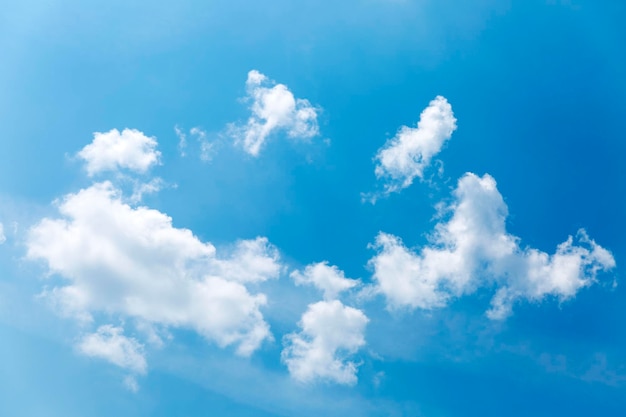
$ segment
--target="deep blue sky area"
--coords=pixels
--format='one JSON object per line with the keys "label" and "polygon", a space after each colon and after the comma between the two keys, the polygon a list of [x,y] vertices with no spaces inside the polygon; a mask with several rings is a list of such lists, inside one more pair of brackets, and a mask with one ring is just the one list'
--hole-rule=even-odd
{"label": "deep blue sky area", "polygon": [[[392,416],[423,417],[622,416],[626,414],[626,314],[623,266],[626,262],[626,174],[624,170],[626,97],[626,2],[579,0],[349,0],[341,2],[298,1],[117,1],[98,2],[25,0],[0,6],[0,415],[13,417],[94,416]],[[397,306],[383,285],[375,262],[382,249],[374,245],[379,231],[397,236],[416,258],[424,247],[440,249],[448,243],[434,242],[442,227],[441,207],[455,205],[455,191],[467,172],[493,177],[508,209],[506,232],[515,238],[518,254],[536,250],[554,255],[557,246],[580,229],[614,257],[615,268],[580,270],[587,283],[567,296],[555,291],[534,297],[524,283],[509,318],[494,321],[485,314],[502,280],[488,278],[489,257],[469,272],[474,282],[438,306]],[[129,222],[116,250],[129,257],[105,263],[85,243],[65,252],[58,234],[35,256],[33,248],[46,221],[71,218],[61,207],[74,194],[109,179],[132,214],[148,207],[170,217],[173,228],[186,228],[201,242],[210,242],[220,254],[236,254],[236,242],[265,236],[280,256],[280,270],[268,281],[240,280],[221,269],[202,271],[191,247],[173,239],[190,266],[168,262],[169,242],[161,252],[133,252],[137,230]],[[238,342],[220,340],[224,327],[204,333],[194,316],[236,323],[237,307],[207,307],[207,313],[168,316],[155,297],[170,281],[160,281],[160,270],[178,289],[195,276],[216,275],[248,292],[265,296],[259,311],[270,332],[250,355],[237,354]],[[377,152],[390,144],[402,126],[416,127],[422,113],[436,96],[445,97],[456,119],[456,129],[410,186],[385,194],[385,177],[376,177]],[[258,155],[252,154],[236,135],[254,120],[249,71],[265,74],[268,87],[282,84],[316,114],[316,134],[291,134],[286,123],[269,134]],[[89,175],[88,159],[77,154],[94,140],[94,133],[129,128],[155,140],[159,158],[149,169],[117,168]],[[294,334],[309,341],[318,354],[337,342],[335,367],[352,362],[354,380],[323,376],[323,359],[311,360],[314,377],[304,380],[288,362]],[[359,282],[335,298],[298,282],[293,272],[324,260]],[[348,341],[348,330],[329,333],[340,320],[332,319],[307,333],[304,315],[317,301],[328,307],[334,298],[352,318],[351,329],[361,327],[362,343]],[[64,308],[54,289],[91,282],[97,289],[81,308],[92,317],[87,320]],[[119,343],[91,351],[86,341],[106,324],[125,331]],[[153,307],[121,308],[113,295],[123,287]],[[109,209],[91,217],[87,202],[77,209],[98,226],[109,210],[114,227],[127,223]],[[134,199],[130,192],[156,178],[161,189]],[[89,229],[103,233],[83,242],[105,242],[113,226]],[[404,276],[412,283],[426,275],[423,270]],[[154,343],[147,324],[153,325],[161,341]],[[137,245],[160,245],[161,236]],[[134,280],[146,267],[148,282]],[[503,281],[515,276],[513,269],[502,272]],[[77,240],[85,223],[75,222]],[[202,157],[202,146],[210,146],[210,157]],[[560,279],[556,269],[546,276]]]}

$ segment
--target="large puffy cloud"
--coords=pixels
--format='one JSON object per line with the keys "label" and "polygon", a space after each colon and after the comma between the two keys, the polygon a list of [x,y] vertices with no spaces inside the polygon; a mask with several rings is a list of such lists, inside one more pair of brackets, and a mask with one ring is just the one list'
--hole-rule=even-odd
{"label": "large puffy cloud", "polygon": [[385,144],[378,152],[375,158],[376,162],[375,175],[385,180],[385,192],[390,193],[410,186],[416,177],[423,178],[424,171],[430,164],[433,157],[439,153],[445,142],[449,139],[456,128],[456,120],[453,114],[452,107],[444,97],[438,95],[422,112],[416,128],[402,126],[396,135]]}
{"label": "large puffy cloud", "polygon": [[282,353],[282,360],[287,366],[292,377],[301,382],[310,382],[316,380],[322,380],[351,385],[357,382],[357,364],[347,359],[365,345],[364,331],[369,320],[361,310],[345,306],[338,300],[322,301],[309,305],[308,309],[303,315],[299,324],[302,330],[298,333],[293,333],[284,337],[285,347]]}
{"label": "large puffy cloud", "polygon": [[290,275],[298,285],[312,285],[323,291],[325,300],[335,299],[341,292],[351,289],[360,284],[360,281],[352,279],[346,278],[344,272],[335,266],[330,266],[326,261],[307,265],[303,271],[293,271]]}
{"label": "large puffy cloud", "polygon": [[159,163],[161,153],[156,150],[157,142],[154,138],[147,136],[140,131],[133,129],[125,129],[120,133],[116,128],[104,133],[95,132],[93,141],[78,152],[77,156],[86,162],[86,169],[89,176],[108,171],[116,171],[123,169],[139,173],[145,173],[153,166]]}
{"label": "large puffy cloud", "polygon": [[295,98],[292,92],[283,84],[276,84],[258,71],[253,70],[248,73],[246,85],[247,93],[246,101],[250,102],[251,115],[245,125],[230,125],[230,131],[236,142],[248,153],[254,156],[258,156],[266,140],[271,134],[281,131],[285,132],[288,137],[296,139],[308,139],[318,135],[319,131],[316,108],[312,106],[308,100]]}
{"label": "large puffy cloud", "polygon": [[263,238],[238,242],[227,257],[218,257],[214,245],[200,241],[190,230],[172,227],[172,218],[158,211],[144,207],[132,207],[124,202],[120,191],[109,182],[102,182],[65,197],[59,204],[60,218],[45,218],[31,228],[27,238],[27,258],[46,261],[51,274],[59,274],[65,283],[47,290],[43,293],[62,313],[90,321],[97,311],[131,318],[148,326],[185,328],[193,330],[220,346],[235,345],[239,354],[249,355],[272,335],[259,309],[267,302],[263,294],[251,294],[243,284],[277,278],[281,270],[276,249]]}
{"label": "large puffy cloud", "polygon": [[374,247],[379,251],[370,261],[376,282],[377,290],[385,295],[390,309],[403,307],[429,309],[444,306],[451,298],[472,292],[481,285],[497,285],[498,289],[492,301],[492,307],[487,313],[491,319],[502,319],[510,314],[513,304],[520,299],[538,300],[551,295],[563,300],[573,297],[582,288],[595,283],[597,272],[609,270],[616,265],[611,254],[588,237],[584,230],[580,230],[575,237],[569,237],[557,247],[555,253],[551,255],[533,248],[520,248],[519,239],[506,231],[507,206],[497,188],[495,180],[489,174],[481,177],[468,173],[460,179],[454,193],[454,201],[448,208],[449,219],[436,225],[430,244],[417,252],[407,249],[398,237],[383,233],[378,234]]}

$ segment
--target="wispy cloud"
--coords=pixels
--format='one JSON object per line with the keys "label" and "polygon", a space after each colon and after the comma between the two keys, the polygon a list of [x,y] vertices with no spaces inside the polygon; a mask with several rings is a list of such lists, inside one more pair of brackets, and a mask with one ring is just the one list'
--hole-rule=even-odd
{"label": "wispy cloud", "polygon": [[184,157],[186,156],[187,140],[187,136],[184,130],[182,129],[177,125],[174,128],[175,133],[179,140],[178,147],[178,151],[179,149],[180,156]]}
{"label": "wispy cloud", "polygon": [[147,369],[147,365],[143,350],[144,346],[135,339],[124,336],[122,328],[109,325],[103,325],[98,328],[96,332],[83,336],[77,346],[79,352],[87,356],[100,358],[108,361],[119,367],[138,374],[145,374]]}
{"label": "wispy cloud", "polygon": [[199,158],[204,162],[210,162],[216,154],[217,148],[217,144],[215,140],[210,140],[206,131],[199,127],[194,127],[189,130],[188,135],[183,128],[182,130],[177,124],[174,128],[175,133],[179,140],[178,149],[181,157],[186,157],[187,155],[189,144],[187,140],[189,136],[194,137],[199,145]]}

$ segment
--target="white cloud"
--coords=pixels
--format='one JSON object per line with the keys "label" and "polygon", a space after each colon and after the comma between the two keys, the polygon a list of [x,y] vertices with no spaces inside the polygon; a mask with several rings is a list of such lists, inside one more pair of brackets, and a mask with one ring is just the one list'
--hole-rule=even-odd
{"label": "white cloud", "polygon": [[99,327],[95,333],[85,335],[78,344],[78,351],[87,356],[103,359],[117,366],[137,374],[145,374],[147,368],[147,364],[144,355],[144,347],[136,339],[123,336],[123,328],[110,325],[104,325]]}
{"label": "white cloud", "polygon": [[142,132],[134,129],[125,129],[120,133],[117,129],[113,129],[108,132],[102,133],[98,132],[94,133],[94,140],[77,153],[77,156],[85,161],[88,175],[92,176],[107,171],[116,171],[123,169],[145,174],[152,166],[159,163],[161,153],[156,150],[157,142],[154,138],[145,136]]}
{"label": "white cloud", "polygon": [[322,301],[309,305],[308,309],[303,315],[300,322],[301,332],[287,335],[284,340],[285,347],[282,353],[282,360],[287,366],[292,377],[300,382],[311,382],[315,380],[322,380],[351,385],[357,383],[357,364],[347,359],[365,345],[364,333],[366,325],[369,320],[361,310],[345,306],[338,300],[332,301]]}
{"label": "white cloud", "polygon": [[4,227],[2,223],[0,223],[0,244],[2,244],[6,241],[6,237],[4,233]]}
{"label": "white cloud", "polygon": [[344,272],[339,269],[335,266],[330,266],[325,261],[308,265],[302,272],[298,270],[292,272],[290,275],[298,285],[313,285],[324,292],[324,298],[327,300],[334,299],[342,292],[350,289],[360,284],[359,280],[346,278]]}
{"label": "white cloud", "polygon": [[215,153],[215,143],[209,141],[207,137],[207,133],[199,127],[195,127],[190,130],[190,134],[196,137],[200,145],[200,159],[205,162],[209,162],[213,157]]}
{"label": "white cloud", "polygon": [[444,97],[438,95],[421,114],[420,119],[416,128],[402,126],[394,137],[388,141],[378,152],[375,158],[376,164],[375,173],[377,177],[385,180],[385,193],[391,193],[410,186],[416,177],[423,178],[424,171],[430,164],[433,157],[440,152],[445,142],[449,139],[456,128],[456,120],[453,114],[452,107]]}
{"label": "white cloud", "polygon": [[175,133],[179,140],[178,148],[179,150],[180,156],[185,157],[186,155],[186,150],[187,146],[186,135],[184,131],[176,125],[174,128]]}
{"label": "white cloud", "polygon": [[231,280],[242,283],[257,282],[261,282],[273,278],[278,278],[283,267],[279,264],[279,252],[274,246],[270,244],[267,238],[262,237],[258,237],[253,240],[244,240],[236,242],[234,250],[227,259],[217,259],[213,261],[213,269],[223,276],[227,276]]}
{"label": "white cloud", "polygon": [[239,354],[249,355],[265,340],[271,338],[268,324],[264,320],[260,309],[266,302],[265,294],[250,294],[243,283],[276,278],[281,270],[276,249],[263,238],[238,242],[231,256],[217,258],[215,246],[201,241],[189,230],[172,227],[172,218],[158,211],[144,207],[132,207],[122,201],[122,193],[109,182],[102,182],[67,196],[59,203],[60,219],[45,218],[29,230],[27,238],[27,257],[33,260],[40,259],[47,263],[50,273],[62,276],[65,285],[46,290],[44,294],[62,313],[90,321],[93,312],[104,312],[130,318],[166,329],[170,327],[192,329],[220,346],[235,345]]}
{"label": "white cloud", "polygon": [[492,307],[487,314],[491,319],[502,319],[511,313],[512,306],[518,299],[539,300],[549,295],[565,300],[575,296],[578,290],[595,282],[597,273],[614,268],[615,262],[611,254],[588,237],[584,230],[579,231],[575,239],[571,236],[556,248],[556,252],[551,255],[533,248],[520,248],[519,239],[506,231],[507,207],[491,176],[485,175],[481,178],[469,172],[460,179],[454,193],[454,201],[447,209],[450,215],[449,220],[438,223],[430,239],[430,244],[417,253],[405,247],[398,237],[383,233],[378,235],[374,246],[379,253],[370,260],[378,291],[386,296],[390,309],[403,307],[429,309],[443,306],[452,298],[475,291],[479,286],[492,285],[499,287],[492,301]]}
{"label": "white cloud", "polygon": [[230,125],[230,133],[235,139],[236,143],[243,147],[245,151],[254,156],[258,156],[266,140],[271,134],[281,131],[285,132],[288,137],[296,139],[308,139],[320,134],[317,119],[317,109],[311,105],[307,99],[296,99],[291,91],[284,85],[275,83],[256,70],[252,70],[248,74],[246,85],[247,92],[246,101],[251,102],[250,109],[252,114],[245,125]]}
{"label": "white cloud", "polygon": [[[199,145],[200,151],[199,158],[205,162],[210,162],[216,154],[216,142],[208,139],[207,132],[199,127],[194,127],[189,130],[189,135],[196,138]],[[175,125],[174,129],[176,134],[179,139],[178,149],[181,156],[184,157],[187,155],[186,150],[188,146],[187,139],[187,135],[184,130]]]}
{"label": "white cloud", "polygon": [[139,386],[136,379],[133,375],[128,375],[124,378],[123,382],[125,387],[130,391],[134,393],[138,392],[139,388]]}

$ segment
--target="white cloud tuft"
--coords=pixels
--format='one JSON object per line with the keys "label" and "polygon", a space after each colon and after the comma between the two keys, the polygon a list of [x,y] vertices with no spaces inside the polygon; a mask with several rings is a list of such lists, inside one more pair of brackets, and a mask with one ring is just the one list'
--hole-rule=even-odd
{"label": "white cloud tuft", "polygon": [[[199,157],[204,162],[210,162],[216,154],[217,142],[208,140],[208,133],[199,127],[194,127],[189,130],[189,135],[196,138],[199,145],[200,151]],[[176,135],[179,140],[178,148],[181,157],[185,157],[187,154],[187,149],[188,145],[187,140],[187,133],[177,125],[174,128]]]}
{"label": "white cloud tuft", "polygon": [[6,237],[4,233],[4,227],[2,223],[0,223],[0,244],[1,244],[5,243],[6,239]]}
{"label": "white cloud tuft", "polygon": [[385,188],[385,193],[391,193],[410,186],[416,177],[423,178],[424,171],[430,164],[433,157],[439,153],[445,142],[449,139],[456,128],[456,120],[453,114],[452,107],[444,97],[438,95],[421,114],[420,119],[416,128],[402,126],[396,135],[385,144],[378,152],[375,158],[377,164],[374,172],[378,178],[382,178],[386,181]]}
{"label": "white cloud tuft", "polygon": [[143,345],[133,338],[124,337],[122,328],[109,325],[104,325],[99,327],[95,333],[84,336],[78,345],[78,350],[83,354],[87,356],[103,359],[112,363],[117,366],[138,374],[145,374],[147,368],[147,364],[144,356]]}
{"label": "white cloud tuft", "polygon": [[215,154],[215,143],[209,141],[207,137],[207,133],[199,127],[195,127],[190,130],[190,134],[196,137],[199,143],[200,147],[200,159],[205,162],[210,162]]}
{"label": "white cloud tuft", "polygon": [[258,237],[253,240],[244,240],[236,242],[235,249],[227,259],[217,259],[213,262],[214,268],[220,275],[229,277],[230,280],[236,281],[241,283],[260,282],[270,279],[279,277],[282,267],[279,262],[279,252],[274,246],[270,244],[267,238],[262,237]]}
{"label": "white cloud tuft", "polygon": [[186,135],[184,131],[176,125],[174,128],[175,133],[179,140],[178,147],[179,152],[181,157],[185,157],[186,156],[186,152],[187,144]]}
{"label": "white cloud tuft", "polygon": [[313,285],[324,292],[324,298],[327,300],[335,299],[342,291],[348,290],[360,284],[359,280],[350,279],[345,277],[344,272],[339,269],[335,266],[329,266],[327,261],[307,265],[302,272],[298,270],[292,272],[290,275],[294,280],[297,285]]}
{"label": "white cloud tuft", "polygon": [[94,132],[94,140],[77,153],[77,156],[85,161],[88,175],[92,176],[107,171],[116,171],[123,169],[145,174],[152,166],[159,163],[161,153],[156,150],[157,142],[154,138],[145,136],[142,132],[134,129],[124,129],[121,133],[115,128],[106,133]]}
{"label": "white cloud tuft", "polygon": [[287,335],[284,339],[285,347],[282,353],[282,360],[287,366],[292,377],[301,382],[311,382],[315,380],[324,380],[343,384],[352,385],[357,382],[357,364],[346,359],[357,352],[365,343],[364,335],[365,327],[369,320],[361,310],[345,306],[338,300],[322,301],[309,305],[308,310],[304,313],[300,322],[301,332]]}
{"label": "white cloud tuft", "polygon": [[307,99],[296,99],[291,91],[284,85],[275,83],[256,70],[252,70],[248,74],[246,85],[247,92],[246,101],[251,102],[250,110],[252,114],[245,125],[230,125],[230,132],[236,141],[245,151],[254,156],[258,156],[267,138],[273,133],[283,131],[291,138],[308,139],[320,134],[317,119],[317,109],[311,105]]}
{"label": "white cloud tuft", "polygon": [[139,390],[139,386],[135,377],[135,376],[131,375],[127,375],[124,379],[123,382],[124,386],[130,391],[136,394]]}
{"label": "white cloud tuft", "polygon": [[417,253],[407,249],[397,237],[382,232],[378,235],[374,246],[379,253],[369,261],[373,269],[378,291],[386,296],[390,309],[403,307],[429,309],[444,306],[451,298],[472,292],[481,285],[495,285],[499,287],[492,301],[492,307],[487,314],[491,319],[503,319],[509,315],[515,301],[519,299],[539,300],[546,296],[551,295],[563,300],[573,297],[579,289],[591,285],[595,280],[598,272],[609,270],[616,265],[611,254],[588,237],[584,230],[579,231],[575,239],[571,236],[551,255],[532,248],[520,248],[518,238],[506,232],[507,207],[491,176],[485,175],[481,178],[469,172],[460,179],[454,193],[454,203],[447,208],[451,214],[449,220],[437,223],[430,244]]}
{"label": "white cloud tuft", "polygon": [[251,295],[242,283],[275,278],[280,272],[277,250],[263,238],[238,243],[232,256],[217,258],[214,246],[200,241],[190,230],[173,227],[171,218],[159,211],[143,207],[134,208],[124,203],[120,191],[109,182],[103,182],[66,196],[59,205],[60,219],[45,218],[29,230],[27,238],[27,258],[45,260],[51,273],[60,274],[68,284],[47,290],[44,294],[63,313],[90,321],[93,312],[105,312],[133,318],[138,321],[163,327],[178,327],[192,329],[220,346],[235,345],[239,354],[249,355],[266,339],[272,338],[269,329],[259,309],[267,302],[264,294]]}

